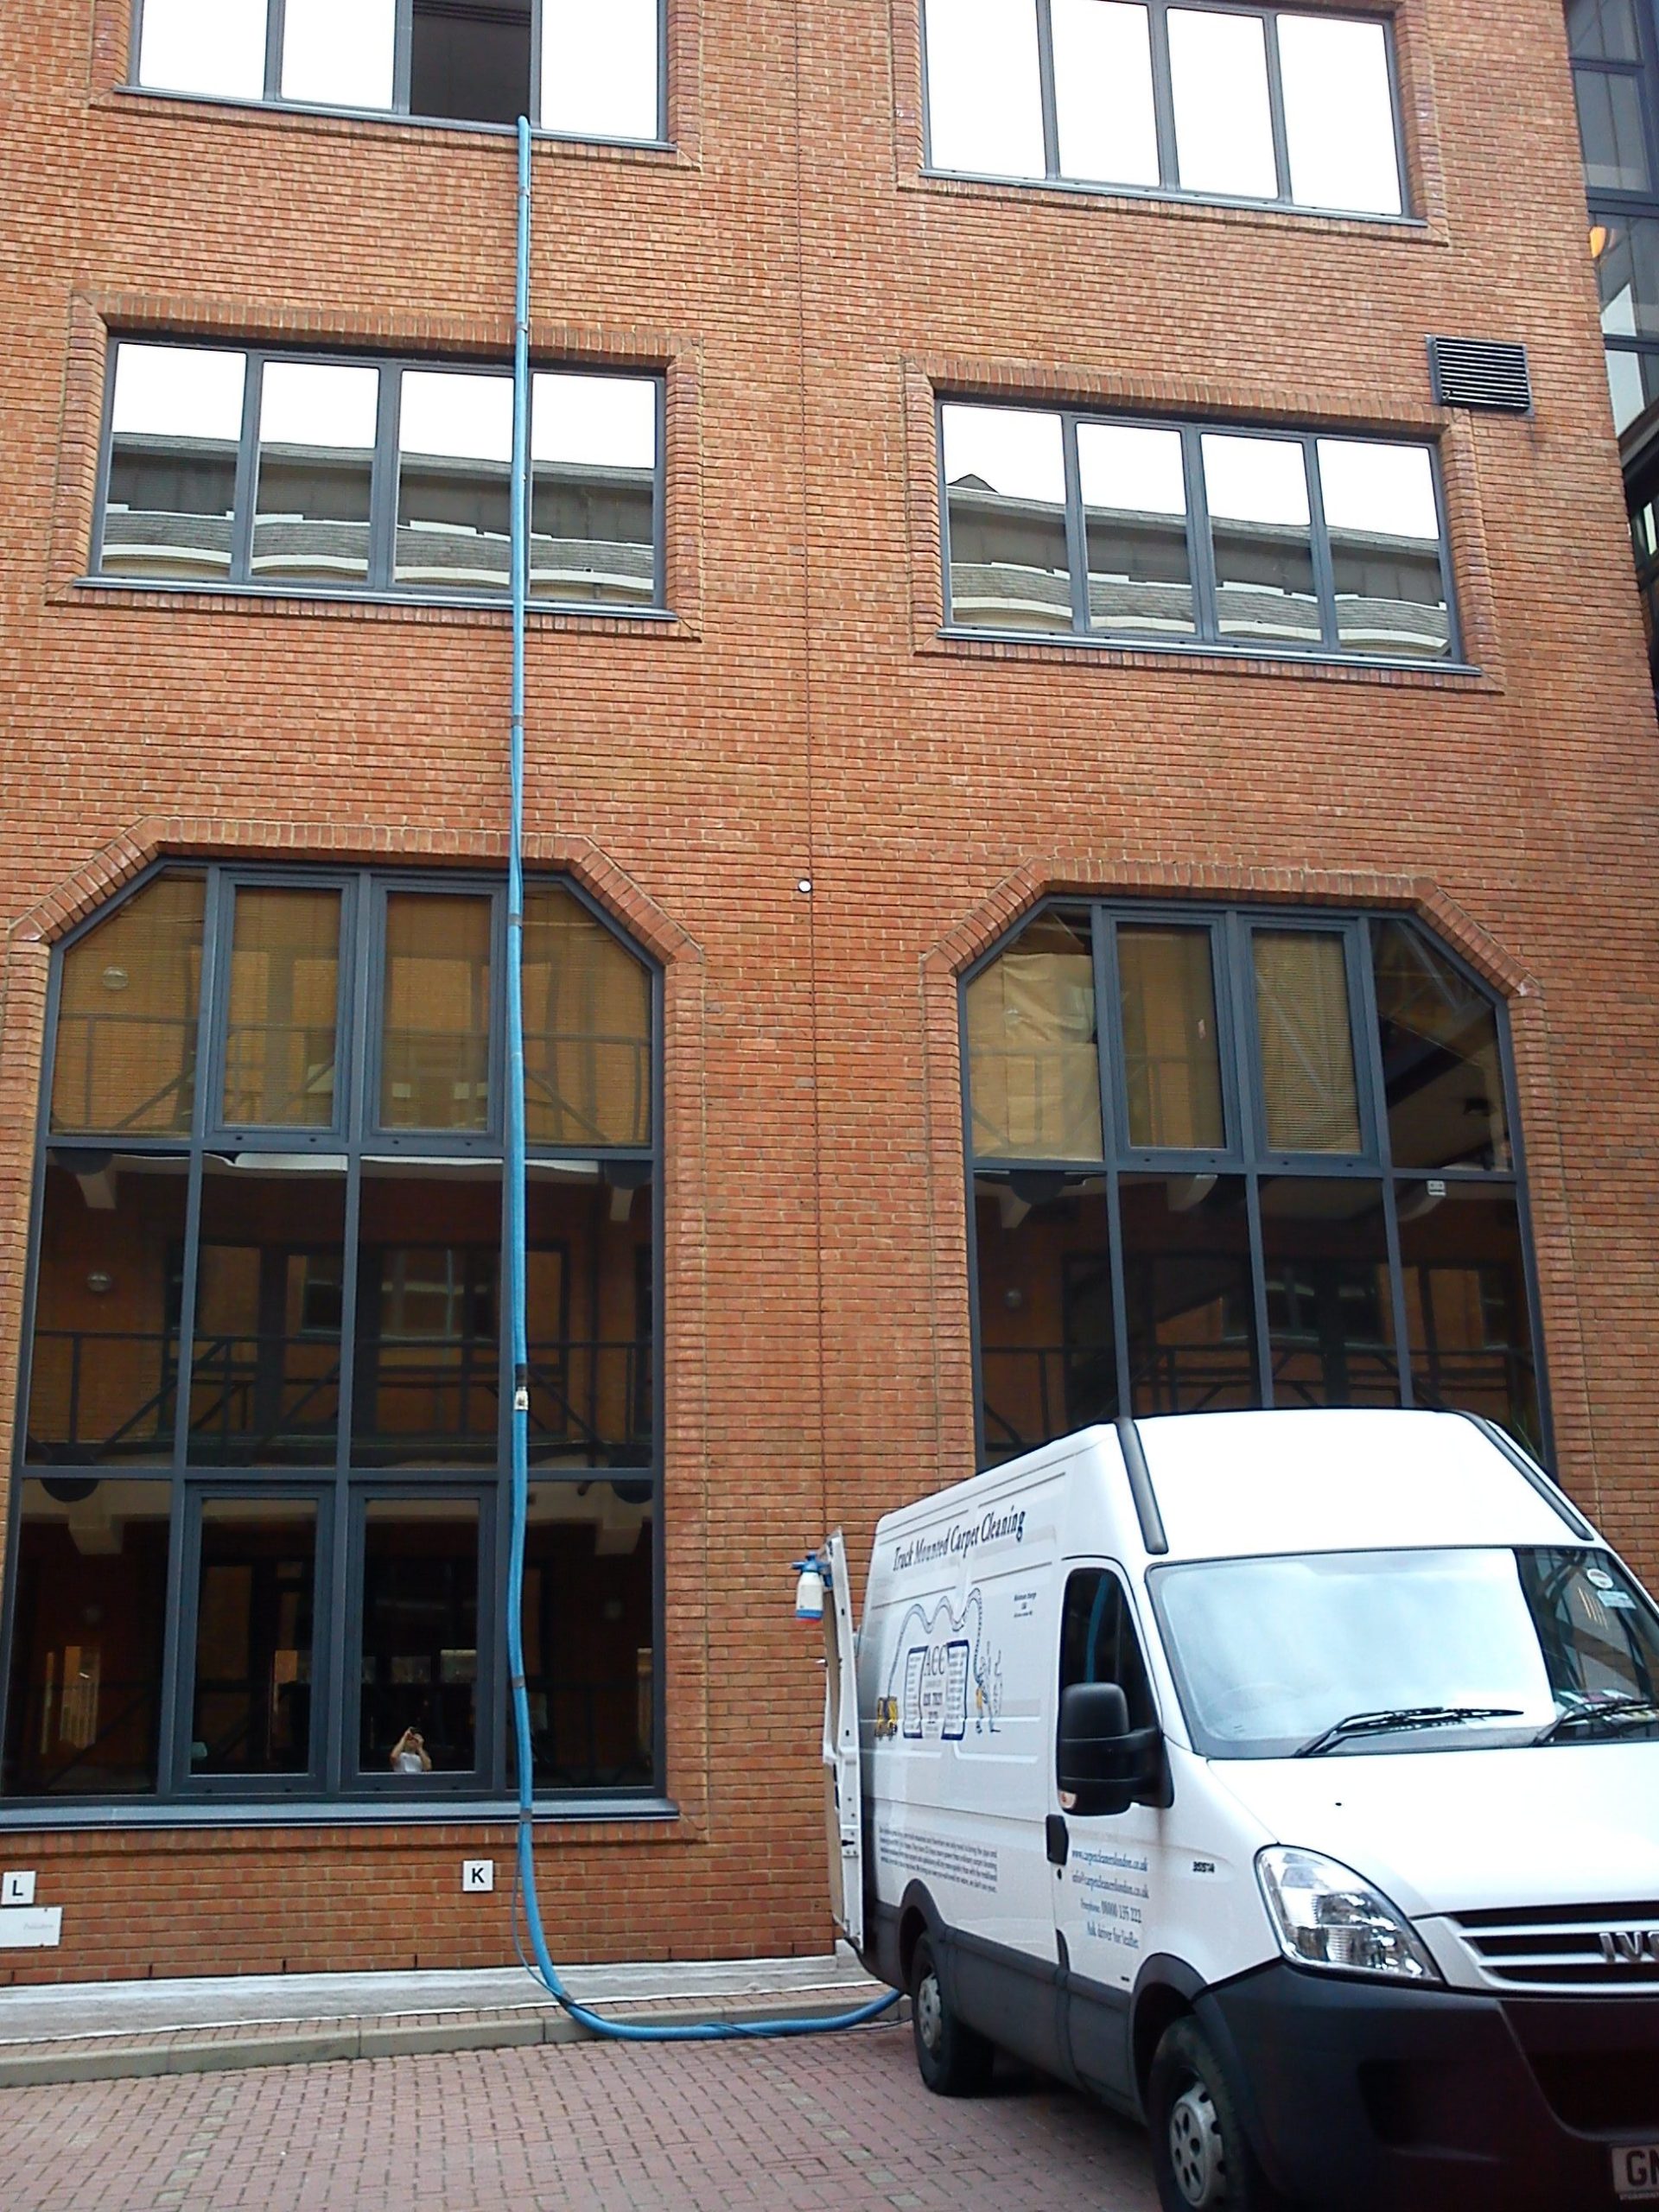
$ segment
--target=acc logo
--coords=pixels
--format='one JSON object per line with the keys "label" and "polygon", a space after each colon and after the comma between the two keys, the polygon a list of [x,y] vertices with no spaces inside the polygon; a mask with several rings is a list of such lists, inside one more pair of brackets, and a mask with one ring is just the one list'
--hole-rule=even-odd
{"label": "acc logo", "polygon": [[899,1702],[896,1697],[882,1696],[876,1700],[874,1724],[874,1737],[879,1740],[898,1735],[899,1724]]}
{"label": "acc logo", "polygon": [[1659,1929],[1635,1929],[1603,1930],[1599,1936],[1599,1944],[1605,1961],[1611,1966],[1659,1965]]}

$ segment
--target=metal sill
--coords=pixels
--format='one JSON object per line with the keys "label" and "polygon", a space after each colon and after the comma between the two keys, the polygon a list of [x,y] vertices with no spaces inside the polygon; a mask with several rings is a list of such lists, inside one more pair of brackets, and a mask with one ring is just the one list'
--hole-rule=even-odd
{"label": "metal sill", "polygon": [[[280,1797],[260,1800],[133,1801],[126,1803],[22,1803],[0,1807],[0,1832],[310,1827],[511,1826],[519,1817],[516,1800],[458,1796],[419,1797],[408,1796],[320,1801]],[[632,1822],[663,1824],[680,1818],[678,1802],[665,1796],[576,1796],[538,1800],[534,1816],[537,1826]]]}

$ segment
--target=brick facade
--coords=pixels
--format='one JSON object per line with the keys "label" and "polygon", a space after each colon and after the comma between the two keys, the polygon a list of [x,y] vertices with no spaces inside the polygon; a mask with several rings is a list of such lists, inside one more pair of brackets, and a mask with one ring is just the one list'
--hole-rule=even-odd
{"label": "brick facade", "polygon": [[[1604,378],[1559,0],[1400,0],[1395,18],[1414,223],[1363,222],[923,177],[918,0],[785,6],[669,0],[672,153],[537,144],[532,342],[539,359],[666,371],[668,622],[533,614],[528,648],[531,857],[571,871],[664,965],[667,1780],[678,1819],[544,1828],[544,1908],[556,1954],[583,1958],[816,1951],[827,1944],[813,1650],[789,1617],[787,1560],[838,1521],[858,1559],[886,1506],[971,1470],[973,1421],[956,976],[1050,889],[1414,908],[1510,1000],[1559,1466],[1576,1494],[1647,1573],[1659,1572],[1659,1528],[1642,1389],[1659,1352],[1651,1062],[1659,1047],[1656,734]],[[155,331],[501,359],[511,347],[514,160],[507,134],[216,106],[125,92],[129,0],[73,0],[0,17],[8,311],[0,321],[0,664],[6,940],[0,1108],[0,1421],[10,1450],[50,943],[156,855],[263,855],[479,865],[505,853],[509,640],[505,614],[85,585],[109,334]],[[1469,676],[943,639],[933,395],[939,389],[1439,438]],[[488,1963],[508,1956],[507,1829],[365,1824],[32,1833],[3,1845],[66,1911],[60,1950],[0,1954],[0,1980]],[[1537,396],[1532,419],[1438,413],[1423,350],[1431,331],[1524,340]],[[501,1862],[493,1898],[461,1897],[457,1861],[486,1852]]]}

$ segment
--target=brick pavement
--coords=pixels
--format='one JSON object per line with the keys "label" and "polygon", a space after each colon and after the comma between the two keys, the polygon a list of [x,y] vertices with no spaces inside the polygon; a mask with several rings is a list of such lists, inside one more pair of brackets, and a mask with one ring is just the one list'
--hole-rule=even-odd
{"label": "brick pavement", "polygon": [[907,2030],[876,2028],[832,2038],[750,2045],[639,2048],[591,2044],[390,2059],[153,2082],[124,2081],[0,2092],[0,2170],[7,2212],[717,2212],[789,2206],[799,2212],[1045,2212],[1061,2202],[1093,2212],[1149,2212],[1154,2202],[1142,2137],[1086,2099],[1011,2069],[986,2100],[957,2103],[930,2097],[918,2082]]}

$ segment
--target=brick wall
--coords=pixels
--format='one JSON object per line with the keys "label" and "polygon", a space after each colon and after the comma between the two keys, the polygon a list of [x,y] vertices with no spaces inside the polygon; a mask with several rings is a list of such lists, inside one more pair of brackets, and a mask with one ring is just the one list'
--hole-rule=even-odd
{"label": "brick wall", "polygon": [[[563,1957],[818,1950],[828,1942],[816,1751],[819,1676],[788,1612],[787,1558],[839,1519],[857,1557],[887,1504],[969,1471],[972,1429],[955,974],[1048,887],[1414,906],[1510,996],[1560,1463],[1576,1492],[1650,1573],[1659,1541],[1643,1388],[1659,1353],[1654,1160],[1656,739],[1584,239],[1583,194],[1558,0],[1400,0],[1401,71],[1418,226],[1180,207],[921,178],[918,0],[671,2],[675,153],[537,146],[533,343],[544,357],[667,368],[670,624],[534,616],[529,645],[529,825],[537,856],[575,869],[666,963],[668,1718],[674,1824],[557,1829],[543,1847],[553,1943]],[[238,111],[123,92],[128,0],[0,10],[6,311],[0,321],[0,708],[6,959],[0,1084],[0,1421],[11,1417],[49,940],[156,852],[499,858],[505,821],[509,635],[504,615],[82,588],[111,328],[505,356],[511,340],[514,157],[506,135]],[[1450,526],[1472,675],[1387,673],[942,640],[931,395],[938,387],[1443,435]],[[484,1962],[506,1957],[505,1901],[460,1896],[460,1857],[508,1849],[501,1831],[342,1827],[37,1836],[6,1847],[67,1910],[60,1952],[3,1955],[16,1977]],[[1427,392],[1427,333],[1520,338],[1532,354],[1536,416],[1441,418]]]}

